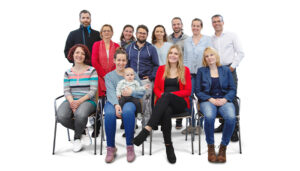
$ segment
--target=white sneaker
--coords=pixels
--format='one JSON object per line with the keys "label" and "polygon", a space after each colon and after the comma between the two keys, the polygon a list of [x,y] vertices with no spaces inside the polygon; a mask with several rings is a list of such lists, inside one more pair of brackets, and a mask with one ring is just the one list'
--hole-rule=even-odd
{"label": "white sneaker", "polygon": [[88,146],[92,144],[92,139],[89,133],[89,129],[87,127],[85,130],[86,134],[84,136],[84,133],[81,137],[81,141],[84,145]]}
{"label": "white sneaker", "polygon": [[138,120],[142,120],[143,116],[142,117],[142,113],[137,113],[137,118]]}
{"label": "white sneaker", "polygon": [[73,151],[75,152],[79,152],[82,148],[83,147],[80,139],[76,139],[73,143]]}

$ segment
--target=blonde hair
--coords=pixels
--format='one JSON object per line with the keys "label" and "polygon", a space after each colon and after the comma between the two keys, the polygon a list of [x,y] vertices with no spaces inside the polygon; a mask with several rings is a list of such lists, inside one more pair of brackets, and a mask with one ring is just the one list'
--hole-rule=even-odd
{"label": "blonde hair", "polygon": [[217,67],[221,66],[220,59],[220,57],[217,51],[215,51],[217,50],[211,47],[207,47],[204,51],[203,53],[202,64],[204,67],[208,67],[209,66],[206,61],[205,57],[207,53],[209,53],[213,54],[216,58],[216,65]]}
{"label": "blonde hair", "polygon": [[165,69],[163,76],[164,79],[169,77],[170,75],[170,63],[168,59],[169,54],[170,54],[172,49],[176,49],[178,51],[179,59],[177,64],[177,68],[178,80],[181,81],[182,84],[186,84],[185,75],[185,67],[183,63],[183,56],[182,51],[180,47],[181,46],[176,45],[172,45],[168,51],[167,55],[166,59],[167,58],[166,62]]}

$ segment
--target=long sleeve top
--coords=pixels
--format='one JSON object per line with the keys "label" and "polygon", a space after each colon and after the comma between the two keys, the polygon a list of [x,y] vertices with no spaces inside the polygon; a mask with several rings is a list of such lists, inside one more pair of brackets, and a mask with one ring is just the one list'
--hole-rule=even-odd
{"label": "long sleeve top", "polygon": [[[212,97],[210,91],[211,93],[212,84],[212,80],[209,67],[202,67],[198,69],[198,70],[196,78],[196,84],[195,93],[199,100],[200,101],[206,101],[210,98]],[[233,80],[233,78],[230,69],[226,66],[220,66],[219,68],[218,66],[219,81],[222,93],[225,96],[222,96],[228,100],[228,101],[232,101],[236,95],[236,86]]]}
{"label": "long sleeve top", "polygon": [[198,69],[198,68],[202,67],[202,63],[203,53],[206,47],[212,46],[211,38],[209,36],[203,35],[199,42],[196,44],[194,44],[192,37],[187,38],[184,42],[184,65],[188,67],[190,70],[191,74],[196,74]]}
{"label": "long sleeve top", "polygon": [[165,65],[166,63],[167,55],[170,48],[173,44],[169,42],[164,42],[163,46],[159,48],[154,45],[157,51],[158,55],[159,65],[162,66],[160,65]]}
{"label": "long sleeve top", "polygon": [[238,38],[234,33],[228,32],[224,32],[218,37],[215,35],[212,36],[212,40],[213,46],[218,52],[220,56],[220,61],[222,65],[231,65],[232,68],[236,68],[244,57],[245,56],[240,42]]}
{"label": "long sleeve top", "polygon": [[[182,84],[180,80],[179,81],[179,90],[174,92],[170,92],[177,96],[181,97],[186,101],[188,109],[190,106],[189,96],[191,96],[191,92],[192,88],[191,83],[191,76],[188,67],[185,67],[185,74],[186,84]],[[154,85],[154,92],[157,97],[155,103],[162,95],[165,91],[165,80],[163,77],[163,76],[165,69],[165,65],[163,65],[158,68]]]}
{"label": "long sleeve top", "polygon": [[97,91],[98,85],[98,76],[96,71],[94,67],[89,67],[85,72],[81,73],[75,73],[72,68],[67,70],[64,75],[64,93],[65,97],[71,96],[75,99],[78,99],[86,95],[90,98],[90,102],[94,104],[95,99],[95,95]]}
{"label": "long sleeve top", "polygon": [[142,85],[136,80],[134,80],[131,82],[127,81],[124,79],[118,82],[120,83],[117,84],[116,93],[117,91],[117,96],[121,96],[122,89],[123,91],[126,87],[130,87],[133,91],[137,90],[138,91],[142,90],[145,91],[145,87],[144,86],[140,86]]}

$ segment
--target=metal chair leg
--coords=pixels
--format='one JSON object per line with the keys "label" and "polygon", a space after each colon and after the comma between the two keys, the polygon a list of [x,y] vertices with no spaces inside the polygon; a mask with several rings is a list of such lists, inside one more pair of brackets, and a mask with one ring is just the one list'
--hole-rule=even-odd
{"label": "metal chair leg", "polygon": [[152,155],[152,133],[153,131],[151,129],[150,134],[150,153],[148,154]]}
{"label": "metal chair leg", "polygon": [[94,119],[94,124],[95,122],[94,127],[94,155],[96,155],[97,151],[96,153],[96,149],[97,141],[96,143],[97,135],[96,133],[97,129],[96,131],[97,127],[97,110],[96,108],[96,113]]}
{"label": "metal chair leg", "polygon": [[71,141],[70,138],[69,128],[68,130],[67,128],[68,140],[69,141]]}
{"label": "metal chair leg", "polygon": [[55,122],[54,135],[53,146],[53,150],[52,154],[54,155],[55,154],[55,150],[56,138],[57,124],[57,118],[55,118]]}
{"label": "metal chair leg", "polygon": [[[201,133],[200,129],[201,129],[199,126],[199,133],[198,137],[199,151],[199,155],[201,155]],[[200,121],[202,117],[198,116],[198,120],[200,123]]]}
{"label": "metal chair leg", "polygon": [[239,142],[239,146],[240,154],[242,154],[241,140],[241,136],[240,123],[238,118],[238,130]]}
{"label": "metal chair leg", "polygon": [[191,138],[192,154],[194,154],[194,143],[193,145],[194,138],[193,138],[194,136],[194,132],[195,130],[193,125],[192,124]]}
{"label": "metal chair leg", "polygon": [[186,130],[185,137],[185,141],[187,141],[188,129],[188,121],[189,121],[187,117],[186,120]]}

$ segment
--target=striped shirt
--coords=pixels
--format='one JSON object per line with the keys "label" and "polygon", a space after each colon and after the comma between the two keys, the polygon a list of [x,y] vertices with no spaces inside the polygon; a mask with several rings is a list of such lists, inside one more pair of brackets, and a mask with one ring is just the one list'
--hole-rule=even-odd
{"label": "striped shirt", "polygon": [[84,96],[88,95],[90,99],[89,101],[94,104],[95,99],[94,97],[96,94],[98,86],[98,76],[96,71],[95,68],[90,66],[85,72],[81,73],[75,73],[72,68],[67,70],[64,75],[64,93],[65,97],[72,96],[73,96],[73,99],[79,99]]}

